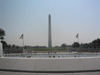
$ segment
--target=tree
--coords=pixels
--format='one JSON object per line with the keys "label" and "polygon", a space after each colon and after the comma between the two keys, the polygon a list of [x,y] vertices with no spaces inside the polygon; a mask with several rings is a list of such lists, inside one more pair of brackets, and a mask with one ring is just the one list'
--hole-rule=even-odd
{"label": "tree", "polygon": [[79,43],[78,42],[74,42],[72,46],[75,48],[78,48],[79,47]]}
{"label": "tree", "polygon": [[91,48],[93,47],[93,43],[90,42],[88,45],[90,49]]}
{"label": "tree", "polygon": [[4,39],[1,37],[5,36],[5,32],[1,27],[0,30],[0,39]]}
{"label": "tree", "polygon": [[19,49],[19,46],[15,47],[18,49]]}
{"label": "tree", "polygon": [[1,41],[2,45],[3,45],[3,49],[7,47],[7,43],[5,41]]}
{"label": "tree", "polygon": [[4,38],[4,37],[2,37],[0,38],[3,42]]}
{"label": "tree", "polygon": [[35,48],[39,48],[38,44],[36,47],[35,45]]}
{"label": "tree", "polygon": [[2,36],[5,36],[5,32],[1,27],[0,30],[0,39],[2,40],[1,43],[3,44],[3,48],[7,47],[7,44],[4,40],[3,42],[4,37]]}
{"label": "tree", "polygon": [[7,47],[8,47],[9,50],[11,47],[10,43]]}
{"label": "tree", "polygon": [[84,46],[82,47],[86,48],[90,47],[88,43],[86,43],[82,45]]}
{"label": "tree", "polygon": [[95,49],[97,45],[97,40],[95,40],[93,41],[92,42]]}
{"label": "tree", "polygon": [[98,37],[97,41],[98,45],[98,49],[100,45],[100,39]]}
{"label": "tree", "polygon": [[24,48],[26,49],[27,47],[25,44]]}
{"label": "tree", "polygon": [[12,48],[15,48],[15,45],[13,43]]}
{"label": "tree", "polygon": [[61,47],[65,48],[66,46],[66,44],[62,44]]}

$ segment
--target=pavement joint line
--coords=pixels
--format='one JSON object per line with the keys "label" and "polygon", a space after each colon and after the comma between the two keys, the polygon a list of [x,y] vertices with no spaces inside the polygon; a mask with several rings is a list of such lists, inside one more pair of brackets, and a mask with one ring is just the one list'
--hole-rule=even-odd
{"label": "pavement joint line", "polygon": [[83,64],[82,59],[80,59],[82,65],[85,71],[85,68]]}
{"label": "pavement joint line", "polygon": [[11,69],[12,69],[18,60],[17,58],[16,60]]}
{"label": "pavement joint line", "polygon": [[58,60],[58,70],[60,71],[59,59]]}
{"label": "pavement joint line", "polygon": [[23,70],[18,70],[6,69],[0,69],[0,71],[13,72],[18,72],[31,73],[80,73],[93,72],[100,72],[100,69],[90,70],[82,70],[70,71],[35,71]]}
{"label": "pavement joint line", "polygon": [[34,71],[36,66],[37,60],[36,58],[35,65],[33,68]]}

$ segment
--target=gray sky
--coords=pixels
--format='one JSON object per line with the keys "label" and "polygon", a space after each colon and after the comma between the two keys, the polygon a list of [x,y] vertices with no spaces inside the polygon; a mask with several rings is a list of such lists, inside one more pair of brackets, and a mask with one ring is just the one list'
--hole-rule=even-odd
{"label": "gray sky", "polygon": [[63,43],[67,44],[68,45],[72,44],[74,42],[78,41],[76,37],[75,37],[79,32],[79,41],[83,43],[88,43],[100,37],[100,15],[100,0],[0,0],[0,28],[4,29],[6,33],[5,40],[8,44],[13,44],[17,45],[22,46],[22,40],[18,38],[23,34],[24,34],[25,45],[29,45],[34,46],[38,45],[41,46],[48,46],[48,15],[51,14],[51,18],[52,34],[52,44],[53,46],[57,45],[59,46]]}

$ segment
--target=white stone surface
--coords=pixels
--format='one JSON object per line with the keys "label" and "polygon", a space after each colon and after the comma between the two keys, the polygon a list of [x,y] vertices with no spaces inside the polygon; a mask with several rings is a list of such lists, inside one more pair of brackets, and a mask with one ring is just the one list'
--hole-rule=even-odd
{"label": "white stone surface", "polygon": [[88,73],[86,74],[88,75],[100,75],[98,72],[90,72]]}
{"label": "white stone surface", "polygon": [[[46,73],[46,75],[68,75],[65,73]],[[73,74],[68,74],[71,75]]]}
{"label": "white stone surface", "polygon": [[43,71],[43,70],[46,71],[58,71],[59,70],[58,63],[58,59],[54,60],[56,59],[37,59],[36,64],[34,70]]}
{"label": "white stone surface", "polygon": [[47,75],[44,73],[21,73],[21,75]]}
{"label": "white stone surface", "polygon": [[3,71],[0,71],[0,75],[1,75]]}
{"label": "white stone surface", "polygon": [[85,70],[89,70],[100,69],[100,59],[98,58],[91,58],[89,59],[81,59],[83,65],[85,69]]}
{"label": "white stone surface", "polygon": [[80,59],[64,59],[66,60],[60,59],[59,62],[59,67],[60,71],[69,71],[73,70],[71,71],[78,70],[84,70],[84,67],[83,67]]}
{"label": "white stone surface", "polygon": [[1,75],[20,75],[22,73],[18,72],[7,72],[3,71],[5,72],[1,73]]}
{"label": "white stone surface", "polygon": [[17,59],[5,59],[1,58],[0,61],[0,69],[12,69],[13,65],[16,63]]}
{"label": "white stone surface", "polygon": [[98,72],[92,72],[80,73],[25,73],[21,72],[23,73],[17,72],[5,72],[5,71],[0,74],[1,75],[100,75]]}
{"label": "white stone surface", "polygon": [[3,52],[2,47],[2,43],[0,41],[0,56],[3,57]]}
{"label": "white stone surface", "polygon": [[33,70],[33,69],[35,65],[36,59],[18,59],[16,64],[14,65],[12,69],[19,70]]}
{"label": "white stone surface", "polygon": [[[45,59],[41,58],[43,59],[39,58],[6,58],[2,57],[4,58],[0,58],[0,69],[9,69],[24,70],[28,70],[35,71],[33,70],[38,71],[69,71],[73,70],[71,71],[80,70],[91,70],[100,69],[100,58],[96,57],[97,58],[70,58],[72,59],[68,58],[64,59],[66,58],[61,59],[63,58],[56,58],[58,59],[54,58],[49,59],[45,58],[47,59],[43,58]],[[18,75],[16,74],[21,75],[19,74],[24,75],[100,75],[100,72],[86,72],[82,73],[84,72],[80,73],[27,73],[11,72],[12,73],[8,72],[2,71],[1,70],[0,75],[15,75],[13,74]]]}
{"label": "white stone surface", "polygon": [[75,73],[72,75],[99,75],[99,73],[97,72],[87,72],[83,73]]}

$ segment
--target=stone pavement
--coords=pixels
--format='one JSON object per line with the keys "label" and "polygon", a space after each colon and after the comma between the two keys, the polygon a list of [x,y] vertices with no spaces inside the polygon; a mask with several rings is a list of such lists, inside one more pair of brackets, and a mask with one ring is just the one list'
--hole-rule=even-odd
{"label": "stone pavement", "polygon": [[[6,57],[0,57],[0,69],[5,69],[16,70],[20,70],[35,71],[73,71],[88,70],[100,70],[100,57],[78,57],[62,58],[15,58],[11,57],[13,58],[9,57],[8,58]],[[14,72],[0,71],[0,75],[100,75],[100,71],[96,72],[88,72],[72,73],[36,73],[20,72]]]}
{"label": "stone pavement", "polygon": [[83,73],[27,73],[15,72],[6,72],[2,71],[4,72],[0,71],[0,75],[100,75],[100,72],[95,72]]}

